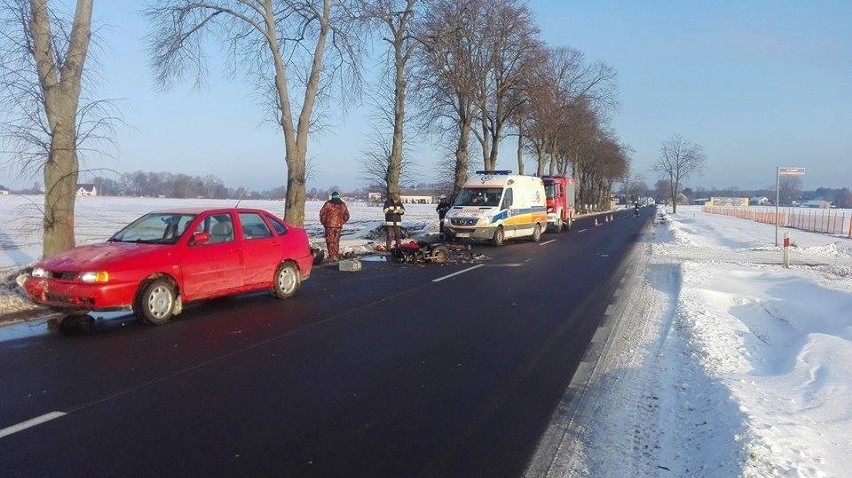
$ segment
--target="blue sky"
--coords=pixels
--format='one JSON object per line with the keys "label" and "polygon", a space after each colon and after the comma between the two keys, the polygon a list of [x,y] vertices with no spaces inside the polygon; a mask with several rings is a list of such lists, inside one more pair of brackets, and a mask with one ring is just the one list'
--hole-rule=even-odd
{"label": "blue sky", "polygon": [[[547,44],[580,48],[590,61],[604,60],[617,70],[620,107],[612,116],[612,128],[633,150],[633,171],[652,185],[658,176],[650,170],[662,141],[677,133],[704,146],[708,159],[704,174],[688,180],[689,186],[757,188],[773,186],[776,165],[805,166],[804,188],[852,186],[852,1],[605,1],[531,0],[531,4]],[[286,183],[282,132],[264,122],[267,113],[253,101],[251,85],[222,76],[222,64],[212,60],[207,86],[195,91],[187,82],[165,93],[155,90],[145,52],[146,25],[137,10],[137,1],[100,0],[95,3],[95,15],[106,27],[101,30],[103,49],[98,53],[101,97],[115,98],[127,124],[116,137],[120,150],[116,159],[89,158],[83,168],[108,168],[121,172],[138,170],[179,172],[195,175],[216,174],[229,186],[266,189]],[[313,168],[308,187],[353,189],[364,185],[358,159],[368,144],[370,106],[360,106],[345,112],[328,109],[325,131],[313,137],[308,154]],[[433,165],[445,150],[438,137],[424,137],[413,144],[411,153],[424,181],[438,177]],[[514,146],[509,139],[501,150],[498,168],[515,169]],[[8,171],[0,173],[0,184],[28,183]],[[370,61],[367,77],[378,74]]]}

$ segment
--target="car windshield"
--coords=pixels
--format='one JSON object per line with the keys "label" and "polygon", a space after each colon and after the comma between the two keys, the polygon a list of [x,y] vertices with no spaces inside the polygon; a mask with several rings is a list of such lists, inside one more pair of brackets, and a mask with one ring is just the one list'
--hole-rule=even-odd
{"label": "car windshield", "polygon": [[463,188],[459,193],[454,203],[454,206],[473,206],[494,207],[499,205],[503,189],[501,188]]}
{"label": "car windshield", "polygon": [[196,215],[173,213],[152,213],[141,217],[118,232],[109,240],[113,242],[132,242],[141,243],[174,244],[185,231],[189,223],[194,219]]}

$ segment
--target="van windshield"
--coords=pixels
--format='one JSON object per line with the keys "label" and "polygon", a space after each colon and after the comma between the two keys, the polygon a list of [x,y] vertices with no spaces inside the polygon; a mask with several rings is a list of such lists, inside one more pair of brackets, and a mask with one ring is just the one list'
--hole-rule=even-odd
{"label": "van windshield", "polygon": [[459,193],[454,202],[453,206],[471,206],[494,207],[499,205],[503,188],[463,188]]}

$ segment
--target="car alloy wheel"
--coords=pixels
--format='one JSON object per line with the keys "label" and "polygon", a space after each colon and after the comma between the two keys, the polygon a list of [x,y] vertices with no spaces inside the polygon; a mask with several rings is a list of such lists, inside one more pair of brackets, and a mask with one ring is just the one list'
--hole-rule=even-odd
{"label": "car alloy wheel", "polygon": [[285,262],[278,268],[275,274],[273,288],[273,294],[277,297],[282,299],[292,296],[298,289],[300,285],[300,275],[298,270],[292,262]]}
{"label": "car alloy wheel", "polygon": [[136,301],[134,305],[134,311],[138,318],[143,322],[154,325],[160,325],[169,321],[173,314],[176,297],[175,289],[170,281],[163,279],[155,279],[150,281],[143,283]]}

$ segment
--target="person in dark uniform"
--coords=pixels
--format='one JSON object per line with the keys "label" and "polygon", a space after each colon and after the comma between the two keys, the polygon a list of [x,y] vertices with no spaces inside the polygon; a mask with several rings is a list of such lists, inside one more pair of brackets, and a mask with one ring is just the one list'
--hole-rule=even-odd
{"label": "person in dark uniform", "polygon": [[436,208],[437,213],[439,217],[439,233],[441,238],[444,239],[444,219],[448,211],[451,207],[451,204],[446,195],[441,195],[439,198],[439,202]]}
{"label": "person in dark uniform", "polygon": [[384,204],[384,209],[386,224],[386,231],[387,235],[386,244],[387,251],[391,249],[392,238],[397,248],[401,243],[401,221],[402,215],[406,212],[402,203],[398,192],[393,192],[387,199]]}

